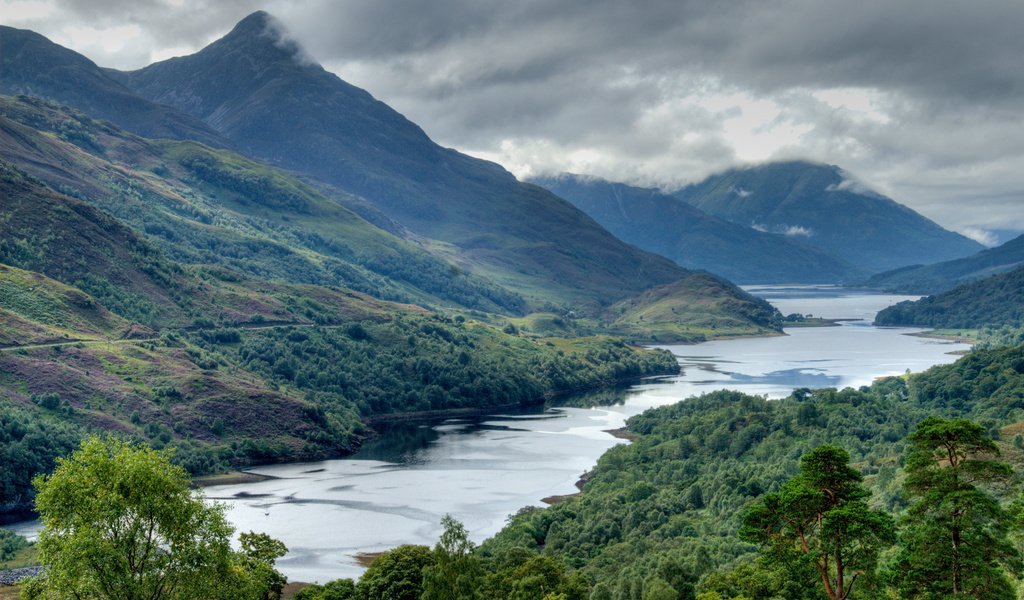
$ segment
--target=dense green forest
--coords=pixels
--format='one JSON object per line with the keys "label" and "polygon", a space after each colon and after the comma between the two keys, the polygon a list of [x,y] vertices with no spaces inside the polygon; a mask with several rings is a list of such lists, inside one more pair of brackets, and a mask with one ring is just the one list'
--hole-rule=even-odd
{"label": "dense green forest", "polygon": [[887,308],[878,313],[874,322],[880,325],[908,325],[939,328],[1019,327],[1024,326],[1024,266],[1011,271],[963,284],[951,290],[915,301],[906,301]]}

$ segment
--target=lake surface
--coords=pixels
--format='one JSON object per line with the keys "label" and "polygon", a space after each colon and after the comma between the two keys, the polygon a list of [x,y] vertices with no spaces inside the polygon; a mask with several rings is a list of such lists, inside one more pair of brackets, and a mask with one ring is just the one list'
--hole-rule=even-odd
{"label": "lake surface", "polygon": [[277,565],[292,580],[322,582],[341,577],[357,577],[363,570],[355,556],[382,551],[404,543],[433,545],[440,533],[440,518],[448,512],[465,524],[476,542],[496,533],[510,514],[527,505],[542,505],[541,498],[576,492],[575,483],[606,449],[623,442],[606,433],[647,408],[678,402],[693,395],[724,388],[781,398],[797,387],[863,386],[880,376],[923,370],[935,364],[952,362],[967,345],[913,336],[920,329],[876,328],[869,323],[879,309],[912,297],[862,293],[827,287],[789,286],[759,286],[746,289],[769,300],[784,314],[796,312],[834,319],[852,319],[837,327],[788,329],[786,336],[716,341],[693,345],[662,346],[676,354],[684,370],[680,376],[650,379],[617,392],[607,392],[522,414],[497,414],[479,418],[396,424],[349,459],[264,467],[252,470],[276,478],[257,483],[206,488],[208,497],[228,503],[228,517],[240,531],[260,530],[284,541],[291,551]]}

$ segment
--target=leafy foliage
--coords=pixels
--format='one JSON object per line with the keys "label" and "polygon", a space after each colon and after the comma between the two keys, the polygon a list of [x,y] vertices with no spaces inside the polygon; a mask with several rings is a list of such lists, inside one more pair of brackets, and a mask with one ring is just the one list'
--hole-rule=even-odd
{"label": "leafy foliage", "polygon": [[47,569],[24,590],[27,598],[87,597],[134,600],[149,598],[244,598],[254,600],[280,597],[282,578],[271,573],[274,559],[284,554],[282,545],[263,535],[243,534],[241,554],[236,556],[229,544],[232,528],[225,522],[222,506],[207,505],[199,494],[191,490],[185,470],[171,465],[166,454],[110,438],[89,437],[72,456],[60,459],[54,473],[36,478],[38,492],[36,505],[44,525],[39,537],[40,560]]}
{"label": "leafy foliage", "polygon": [[[782,485],[779,491],[762,496],[746,514],[739,535],[745,540],[757,543],[766,549],[765,558],[789,569],[793,580],[804,574],[816,572],[827,596],[832,600],[842,600],[848,597],[860,577],[872,578],[876,570],[880,551],[895,542],[895,525],[892,518],[884,512],[869,509],[865,501],[870,494],[863,486],[861,474],[848,466],[849,454],[836,446],[824,445],[801,457],[801,474]],[[811,577],[806,583],[814,584]]]}
{"label": "leafy foliage", "polygon": [[244,332],[238,345],[220,345],[197,338],[198,345],[215,352],[221,352],[275,384],[292,385],[329,411],[354,405],[362,415],[457,408],[531,404],[557,393],[599,387],[641,375],[676,372],[679,367],[670,353],[642,351],[611,338],[593,338],[563,342],[566,351],[540,342],[503,333],[479,323],[446,322],[443,318],[411,317],[382,322],[364,322],[340,328],[280,329]]}

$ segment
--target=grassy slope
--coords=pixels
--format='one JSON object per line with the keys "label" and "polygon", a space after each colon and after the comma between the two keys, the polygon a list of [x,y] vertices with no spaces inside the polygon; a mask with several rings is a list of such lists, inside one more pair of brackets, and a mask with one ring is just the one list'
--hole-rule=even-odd
{"label": "grassy slope", "polygon": [[662,342],[694,342],[710,338],[749,335],[768,335],[781,333],[781,315],[765,301],[744,293],[736,294],[726,293],[734,286],[717,277],[706,273],[695,273],[677,282],[650,290],[636,297],[619,302],[606,311],[610,329],[630,337]]}
{"label": "grassy slope", "polygon": [[[160,446],[174,443],[180,460],[198,473],[253,461],[326,457],[351,449],[365,433],[361,420],[373,414],[535,402],[552,393],[610,384],[622,377],[677,369],[671,356],[642,352],[612,340],[575,340],[560,347],[504,333],[488,324],[456,325],[415,306],[395,304],[342,288],[259,280],[221,267],[182,267],[125,226],[86,203],[55,193],[7,164],[0,173],[6,208],[0,221],[2,259],[17,266],[0,265],[0,317],[6,349],[0,349],[0,392],[4,409],[22,411],[10,419],[70,427],[68,437],[92,430],[121,432]],[[12,469],[25,479],[10,489],[22,489],[43,462]],[[39,342],[66,338],[78,341],[40,347]],[[8,432],[16,438],[30,429],[19,425]],[[20,442],[13,438],[0,447],[5,452]],[[35,456],[31,445],[14,457]],[[74,285],[90,286],[97,294],[88,295]],[[0,427],[13,421],[0,414]]]}
{"label": "grassy slope", "polygon": [[35,344],[60,341],[70,338],[79,339],[93,339],[122,337],[132,331],[132,323],[110,312],[88,295],[75,288],[62,284],[43,275],[0,264],[0,346],[8,346],[16,344]]}
{"label": "grassy slope", "polygon": [[419,234],[452,245],[464,266],[528,297],[535,307],[551,302],[589,311],[686,274],[670,261],[624,244],[567,202],[538,187],[521,183],[499,166],[438,146],[417,126],[363,90],[350,85],[315,64],[298,59],[294,43],[277,43],[267,32],[270,15],[256,13],[241,21],[231,33],[191,56],[170,59],[120,77],[130,88],[151,100],[175,106],[209,122],[249,154],[311,176],[367,198],[385,214]]}

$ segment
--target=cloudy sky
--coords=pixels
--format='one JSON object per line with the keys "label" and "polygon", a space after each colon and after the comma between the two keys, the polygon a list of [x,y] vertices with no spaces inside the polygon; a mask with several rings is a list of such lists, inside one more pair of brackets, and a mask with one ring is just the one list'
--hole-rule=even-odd
{"label": "cloudy sky", "polygon": [[262,8],[277,16],[312,56],[345,80],[365,88],[419,124],[439,143],[499,162],[519,176],[569,170],[639,184],[673,188],[734,165],[800,157],[840,165],[866,183],[949,227],[983,240],[995,229],[1024,229],[1024,2],[1017,0],[616,0],[343,0],[0,0],[0,23],[37,31],[105,66],[131,70],[168,57],[191,53],[225,33],[246,14]]}

